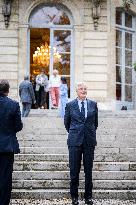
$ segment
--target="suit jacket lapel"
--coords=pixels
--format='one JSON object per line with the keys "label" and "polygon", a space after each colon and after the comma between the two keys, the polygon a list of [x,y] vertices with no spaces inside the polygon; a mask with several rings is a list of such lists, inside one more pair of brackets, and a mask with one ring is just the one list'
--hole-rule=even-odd
{"label": "suit jacket lapel", "polygon": [[91,105],[91,101],[87,99],[87,118],[85,119],[87,119],[89,114]]}
{"label": "suit jacket lapel", "polygon": [[74,109],[77,110],[78,113],[80,113],[80,110],[78,104],[78,100],[76,98],[74,104]]}

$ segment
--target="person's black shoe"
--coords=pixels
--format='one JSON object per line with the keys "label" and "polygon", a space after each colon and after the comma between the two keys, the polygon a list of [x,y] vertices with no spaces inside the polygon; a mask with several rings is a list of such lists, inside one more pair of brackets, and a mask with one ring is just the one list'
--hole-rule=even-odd
{"label": "person's black shoe", "polygon": [[79,205],[78,198],[72,198],[72,205]]}
{"label": "person's black shoe", "polygon": [[93,205],[93,202],[91,198],[87,199],[85,199],[85,204],[89,205]]}

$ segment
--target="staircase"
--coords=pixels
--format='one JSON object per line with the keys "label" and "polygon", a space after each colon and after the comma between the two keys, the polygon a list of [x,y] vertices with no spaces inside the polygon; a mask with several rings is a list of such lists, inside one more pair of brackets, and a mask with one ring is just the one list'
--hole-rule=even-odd
{"label": "staircase", "polygon": [[[42,198],[48,199],[53,198],[64,198],[69,197],[69,177],[68,154],[67,146],[66,142],[67,138],[67,134],[64,127],[62,119],[59,118],[57,111],[47,110],[32,110],[30,116],[30,117],[23,119],[24,125],[23,131],[18,134],[18,138],[21,149],[21,153],[15,156],[13,179],[13,185],[12,198],[33,198],[37,199]],[[109,111],[99,111],[99,127],[97,131],[97,140],[98,144],[95,153],[95,158],[93,172],[94,187],[93,192],[94,198],[110,198],[131,199],[135,199],[136,195],[136,113],[132,111],[121,111],[113,113]],[[82,168],[80,175],[80,185],[79,190],[82,197],[84,185],[84,173]]]}

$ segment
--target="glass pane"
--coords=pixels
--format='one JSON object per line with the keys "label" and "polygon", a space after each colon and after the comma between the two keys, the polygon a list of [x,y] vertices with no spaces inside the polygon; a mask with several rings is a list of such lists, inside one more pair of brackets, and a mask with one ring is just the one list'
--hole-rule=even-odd
{"label": "glass pane", "polygon": [[130,49],[132,49],[132,34],[131,33],[127,33],[126,31],[125,36],[125,48]]}
{"label": "glass pane", "polygon": [[128,68],[126,68],[125,71],[125,83],[128,84],[132,84],[132,69]]}
{"label": "glass pane", "polygon": [[126,49],[125,54],[125,64],[126,66],[130,66],[131,68],[132,64],[132,51],[127,51]]}
{"label": "glass pane", "polygon": [[117,64],[121,65],[122,63],[122,54],[121,56],[122,52],[122,49],[118,48],[116,48],[116,64]]}
{"label": "glass pane", "polygon": [[121,84],[116,84],[116,100],[122,101],[121,100]]}
{"label": "glass pane", "polygon": [[62,10],[61,9],[54,6],[42,6],[34,12],[33,13],[31,16],[29,21],[30,25],[38,25],[43,26],[48,24],[63,25],[70,25],[70,20],[66,13]]}
{"label": "glass pane", "polygon": [[116,66],[116,82],[120,82],[121,84],[121,67],[120,66]]}
{"label": "glass pane", "polygon": [[132,28],[132,15],[131,15],[127,13],[125,13],[125,26],[131,28]]}
{"label": "glass pane", "polygon": [[121,47],[122,45],[122,32],[120,30],[116,30],[116,46]]}
{"label": "glass pane", "polygon": [[50,58],[50,29],[44,28],[33,28],[31,29],[30,30],[30,65],[31,63],[30,70],[30,75],[35,76],[39,74],[41,69],[45,69],[45,72],[47,76],[49,72]]}
{"label": "glass pane", "polygon": [[122,25],[122,12],[117,10],[116,11],[116,24]]}
{"label": "glass pane", "polygon": [[125,101],[132,102],[132,86],[126,85],[125,88]]}
{"label": "glass pane", "polygon": [[57,49],[59,52],[70,52],[71,36],[71,31],[67,30],[57,30],[55,31],[54,32],[54,45]]}
{"label": "glass pane", "polygon": [[59,70],[59,74],[62,75],[70,75],[70,54],[61,54],[61,58],[60,58],[59,62],[55,62],[55,58],[54,61],[54,68],[58,69]]}

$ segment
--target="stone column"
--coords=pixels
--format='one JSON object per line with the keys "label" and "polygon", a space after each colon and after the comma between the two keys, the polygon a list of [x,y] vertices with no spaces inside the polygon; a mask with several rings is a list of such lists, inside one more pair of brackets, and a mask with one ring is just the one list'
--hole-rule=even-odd
{"label": "stone column", "polygon": [[28,56],[30,55],[28,45],[28,41],[31,40],[27,38],[29,38],[28,28],[28,24],[23,24],[25,25],[20,25],[19,28],[19,57],[18,78],[18,84],[23,80],[24,76],[24,75],[28,74],[28,67],[29,65],[28,66],[29,60],[27,59],[31,58]]}
{"label": "stone column", "polygon": [[107,10],[108,28],[108,43],[107,41],[108,49],[108,57],[107,55],[108,62],[107,77],[108,75],[107,82],[107,107],[108,105],[110,109],[115,110],[116,108],[116,69],[115,62],[116,64],[115,57],[115,47],[116,43],[115,41],[116,37],[115,22],[115,6],[113,1],[111,0],[110,1],[108,0],[107,3]]}
{"label": "stone column", "polygon": [[73,42],[74,46],[73,45],[74,49],[74,52],[72,54],[73,56],[72,57],[74,60],[74,67],[73,65],[74,71],[72,71],[72,78],[74,78],[74,85],[73,85],[75,89],[75,83],[78,82],[83,81],[83,43],[84,27],[80,25],[74,25],[74,35],[73,39],[74,43]]}

